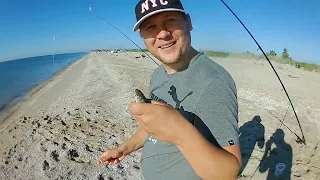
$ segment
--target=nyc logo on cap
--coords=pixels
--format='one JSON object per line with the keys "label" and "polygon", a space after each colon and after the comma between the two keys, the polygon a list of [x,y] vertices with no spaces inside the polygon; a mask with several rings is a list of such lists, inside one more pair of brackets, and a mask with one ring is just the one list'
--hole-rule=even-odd
{"label": "nyc logo on cap", "polygon": [[146,0],[145,2],[141,4],[141,9],[142,9],[141,13],[145,13],[144,12],[149,10],[149,2],[153,3],[152,4],[153,9],[154,8],[158,6],[157,2],[158,3],[159,3],[163,6],[168,5],[168,1],[164,0]]}

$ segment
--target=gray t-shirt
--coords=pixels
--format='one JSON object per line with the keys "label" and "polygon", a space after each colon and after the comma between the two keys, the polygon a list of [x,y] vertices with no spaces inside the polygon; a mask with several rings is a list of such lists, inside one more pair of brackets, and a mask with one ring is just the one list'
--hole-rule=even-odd
{"label": "gray t-shirt", "polygon": [[[165,103],[179,110],[182,115],[191,123],[195,126],[204,137],[215,146],[220,147],[228,146],[238,143],[238,107],[236,86],[231,76],[223,67],[219,65],[202,53],[199,53],[191,62],[180,71],[173,74],[167,74],[163,66],[157,67],[151,77],[149,98]],[[199,180],[200,178],[195,172],[179,150],[175,145],[155,139],[151,136],[148,136],[143,147],[141,159],[141,163],[143,175],[146,180]]]}

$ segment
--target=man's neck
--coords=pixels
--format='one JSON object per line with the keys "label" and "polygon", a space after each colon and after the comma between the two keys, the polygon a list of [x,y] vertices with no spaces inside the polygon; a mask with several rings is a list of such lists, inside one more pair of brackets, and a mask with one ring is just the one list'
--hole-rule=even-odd
{"label": "man's neck", "polygon": [[187,64],[191,63],[190,62],[199,52],[192,47],[191,47],[189,51],[185,54],[186,55],[180,58],[182,59],[178,62],[174,64],[164,64],[164,67],[167,73],[169,74],[173,74],[177,72],[184,66]]}

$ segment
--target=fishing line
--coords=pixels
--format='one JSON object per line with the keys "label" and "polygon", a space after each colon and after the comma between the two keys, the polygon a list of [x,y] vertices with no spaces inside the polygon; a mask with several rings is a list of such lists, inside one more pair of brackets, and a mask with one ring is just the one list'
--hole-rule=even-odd
{"label": "fishing line", "polygon": [[56,36],[54,36],[53,41],[54,41],[53,44],[53,61],[54,71],[55,73],[55,68],[56,70],[55,65],[55,46]]}
{"label": "fishing line", "polygon": [[[129,50],[127,53],[127,50],[123,49],[123,52],[129,57],[135,58],[130,52]],[[130,55],[128,53],[129,51]]]}
{"label": "fishing line", "polygon": [[[135,58],[135,56],[129,50],[128,51],[124,48],[121,45],[120,47],[123,51],[129,57]],[[130,53],[128,54],[128,53]],[[129,54],[131,54],[129,55]]]}
{"label": "fishing line", "polygon": [[282,121],[281,120],[279,127],[278,125],[278,129],[280,129],[285,120],[285,118],[289,109],[289,105],[288,104],[286,112]]}
{"label": "fishing line", "polygon": [[[93,15],[96,17],[109,24],[110,25],[123,35],[129,40],[137,47],[146,55],[156,64],[159,66],[159,64],[148,54],[141,48],[131,39],[120,30],[118,28],[108,21],[101,17],[96,15]],[[90,3],[90,6],[89,11],[92,16],[92,8]]]}

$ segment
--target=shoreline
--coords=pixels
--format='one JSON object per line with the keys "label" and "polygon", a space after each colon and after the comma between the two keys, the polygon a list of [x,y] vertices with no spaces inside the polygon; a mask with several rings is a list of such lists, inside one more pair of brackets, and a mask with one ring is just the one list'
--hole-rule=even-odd
{"label": "shoreline", "polygon": [[[1,106],[1,110],[5,110],[6,111],[0,112],[4,115],[0,116],[0,124],[3,123],[15,113],[28,99],[32,98],[33,95],[38,92],[51,82],[55,80],[57,78],[64,72],[68,69],[73,66],[81,60],[90,54],[91,53],[87,53],[87,54],[80,58],[74,61],[68,65],[46,80],[38,84],[23,94],[25,95],[19,96],[19,95],[9,101],[2,107]],[[15,103],[10,106],[10,102],[11,103],[18,99],[21,99],[17,102]],[[8,108],[7,109],[7,110],[4,109]]]}
{"label": "shoreline", "polygon": [[[20,108],[15,108],[16,112],[7,117],[4,123],[0,122],[0,145],[4,148],[0,148],[0,172],[0,179],[21,179],[18,177],[24,177],[28,179],[58,179],[62,176],[68,179],[93,179],[99,176],[106,178],[122,179],[126,176],[130,179],[141,179],[141,173],[139,165],[140,151],[134,152],[129,156],[117,167],[96,166],[96,160],[105,150],[120,144],[135,132],[138,126],[135,120],[131,120],[127,110],[128,103],[133,100],[132,88],[136,86],[142,89],[146,89],[144,85],[148,77],[144,69],[137,71],[137,67],[133,69],[130,65],[136,63],[126,58],[114,57],[110,54],[102,55],[90,53],[54,77],[35,88],[28,95],[24,102],[19,104]],[[137,79],[142,81],[135,81]]]}

